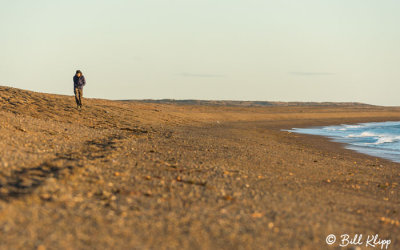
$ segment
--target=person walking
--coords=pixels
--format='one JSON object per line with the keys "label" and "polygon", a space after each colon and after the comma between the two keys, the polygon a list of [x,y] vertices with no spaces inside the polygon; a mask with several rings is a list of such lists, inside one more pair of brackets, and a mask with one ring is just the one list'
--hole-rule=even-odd
{"label": "person walking", "polygon": [[84,85],[85,87],[86,82],[85,78],[80,70],[77,70],[75,75],[73,78],[74,86],[74,90],[75,98],[77,106],[78,109],[82,109],[82,105],[83,89]]}

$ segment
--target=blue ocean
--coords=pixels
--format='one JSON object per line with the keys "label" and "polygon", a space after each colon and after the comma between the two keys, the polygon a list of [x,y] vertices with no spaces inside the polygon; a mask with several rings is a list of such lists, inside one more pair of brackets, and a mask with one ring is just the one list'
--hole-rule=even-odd
{"label": "blue ocean", "polygon": [[361,123],[353,125],[348,125],[344,124],[335,126],[315,127],[307,128],[295,128],[287,131],[305,134],[317,135],[329,137],[334,141],[341,142],[347,144],[346,148],[377,157],[388,159],[395,162],[400,162],[400,121],[383,122]]}

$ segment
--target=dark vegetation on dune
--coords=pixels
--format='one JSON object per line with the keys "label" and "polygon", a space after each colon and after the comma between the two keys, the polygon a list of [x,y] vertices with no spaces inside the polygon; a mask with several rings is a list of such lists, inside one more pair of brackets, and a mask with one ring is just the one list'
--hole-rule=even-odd
{"label": "dark vegetation on dune", "polygon": [[139,100],[121,100],[124,101],[137,101],[151,103],[174,104],[197,105],[231,106],[242,107],[254,107],[277,106],[331,106],[329,107],[336,106],[373,106],[373,105],[356,102],[288,102],[266,101],[246,101],[224,100],[205,100],[187,99],[183,100],[169,99],[141,99]]}

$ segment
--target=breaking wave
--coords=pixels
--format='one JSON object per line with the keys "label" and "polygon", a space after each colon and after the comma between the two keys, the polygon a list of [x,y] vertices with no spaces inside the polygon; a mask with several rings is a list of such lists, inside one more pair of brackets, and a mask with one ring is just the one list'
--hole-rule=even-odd
{"label": "breaking wave", "polygon": [[392,160],[396,162],[400,162],[400,121],[383,122],[363,123],[352,125],[345,124],[332,126],[305,128],[294,128],[288,131],[297,133],[319,135],[328,137],[336,141],[346,143],[348,148],[363,153]]}

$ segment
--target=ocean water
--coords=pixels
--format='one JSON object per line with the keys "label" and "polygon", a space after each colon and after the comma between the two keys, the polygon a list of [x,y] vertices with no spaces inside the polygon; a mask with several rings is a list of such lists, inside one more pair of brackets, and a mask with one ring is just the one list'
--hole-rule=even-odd
{"label": "ocean water", "polygon": [[346,148],[377,157],[388,159],[395,162],[400,162],[400,121],[391,121],[389,122],[383,122],[361,123],[353,125],[348,125],[344,124],[335,126],[315,127],[307,128],[294,128],[288,131],[297,133],[306,134],[325,136],[330,138],[334,141],[345,143]]}

